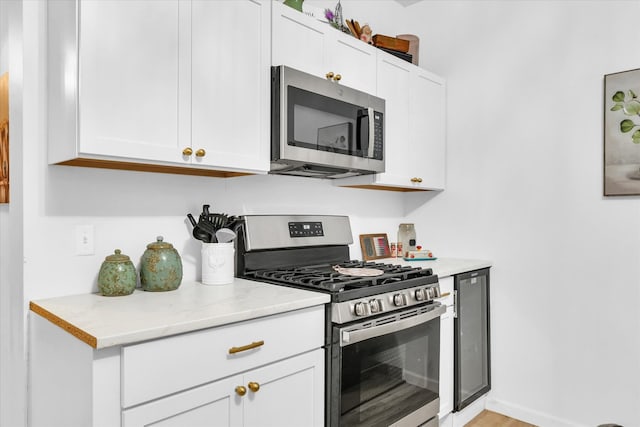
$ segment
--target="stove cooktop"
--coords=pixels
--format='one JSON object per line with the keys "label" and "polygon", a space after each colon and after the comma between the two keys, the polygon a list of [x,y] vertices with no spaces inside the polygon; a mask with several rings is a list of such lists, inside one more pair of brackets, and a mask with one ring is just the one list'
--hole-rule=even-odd
{"label": "stove cooktop", "polygon": [[[433,275],[432,270],[415,267],[352,260],[334,264],[324,264],[283,268],[258,270],[248,273],[251,278],[289,286],[330,293],[334,302],[338,302],[398,290],[405,289],[416,286],[416,281],[420,284],[437,283],[437,276]],[[382,271],[382,275],[362,277],[341,273],[335,270],[334,265],[341,268],[358,269],[373,269]]]}

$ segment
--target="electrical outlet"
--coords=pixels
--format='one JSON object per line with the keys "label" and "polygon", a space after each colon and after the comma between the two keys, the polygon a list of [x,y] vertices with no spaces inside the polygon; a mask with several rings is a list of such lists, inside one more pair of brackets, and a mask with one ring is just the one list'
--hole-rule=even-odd
{"label": "electrical outlet", "polygon": [[83,225],[81,226],[75,226],[75,232],[76,254],[79,256],[84,255],[94,255],[94,225]]}

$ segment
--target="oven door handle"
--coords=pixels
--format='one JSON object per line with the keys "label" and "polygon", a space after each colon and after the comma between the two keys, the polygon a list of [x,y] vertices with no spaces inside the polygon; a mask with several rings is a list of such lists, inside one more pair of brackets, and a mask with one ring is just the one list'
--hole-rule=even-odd
{"label": "oven door handle", "polygon": [[446,312],[446,307],[441,305],[428,312],[412,317],[381,325],[362,329],[352,330],[340,330],[340,347],[346,346],[369,339],[381,336],[418,325],[433,320]]}

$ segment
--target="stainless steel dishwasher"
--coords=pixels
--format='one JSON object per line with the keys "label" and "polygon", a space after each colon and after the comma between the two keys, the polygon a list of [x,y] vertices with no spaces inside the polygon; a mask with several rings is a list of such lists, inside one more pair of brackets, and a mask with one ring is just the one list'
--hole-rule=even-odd
{"label": "stainless steel dishwasher", "polygon": [[489,287],[489,268],[485,268],[454,276],[454,297],[456,306],[454,324],[454,411],[461,410],[490,390],[491,386],[490,363],[490,331],[489,310],[490,306]]}

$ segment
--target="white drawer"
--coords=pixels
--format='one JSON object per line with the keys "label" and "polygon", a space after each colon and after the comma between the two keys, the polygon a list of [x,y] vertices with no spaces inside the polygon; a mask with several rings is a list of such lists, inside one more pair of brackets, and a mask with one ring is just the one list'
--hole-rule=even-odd
{"label": "white drawer", "polygon": [[[302,310],[256,319],[240,323],[170,337],[123,347],[122,352],[122,404],[125,408],[134,405],[228,376],[320,347],[324,345],[324,306],[317,306]],[[230,353],[230,349],[243,347],[264,340],[264,344],[245,351]]]}

